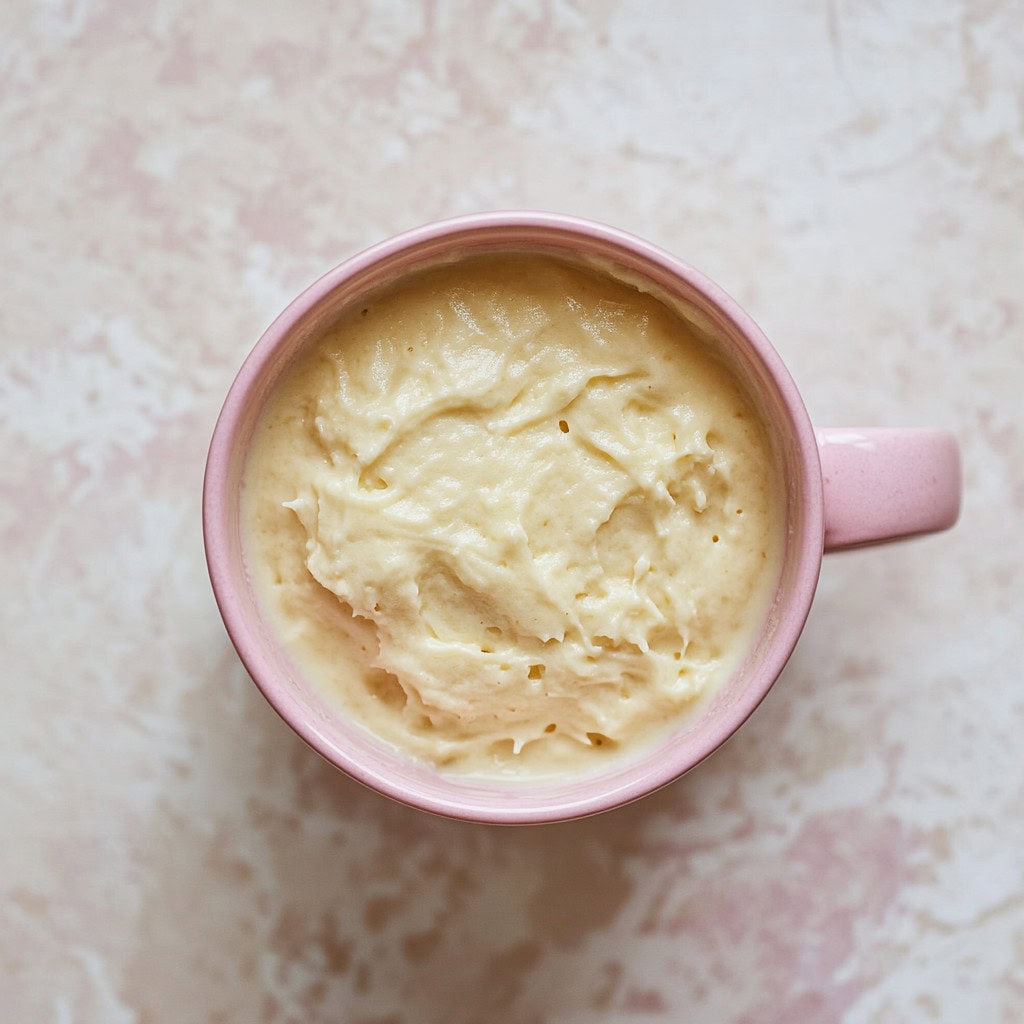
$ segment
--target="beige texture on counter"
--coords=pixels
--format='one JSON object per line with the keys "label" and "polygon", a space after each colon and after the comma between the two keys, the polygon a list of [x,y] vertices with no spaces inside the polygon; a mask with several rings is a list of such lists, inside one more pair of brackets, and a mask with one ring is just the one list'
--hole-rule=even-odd
{"label": "beige texture on counter", "polygon": [[[0,11],[0,447],[0,519],[6,587],[0,624],[0,1020],[68,1024],[555,1022],[1012,1021],[1024,1014],[1024,681],[1021,671],[1024,335],[1024,10],[1019,2],[866,5],[849,3],[344,3],[108,2],[15,0]],[[952,534],[829,559],[805,636],[778,686],[731,744],[679,783],[620,812],[570,825],[513,830],[458,825],[389,804],[329,769],[272,714],[241,668],[222,629],[206,578],[198,517],[204,453],[224,392],[251,344],[288,300],[322,271],[380,237],[440,216],[502,207],[535,207],[591,216],[653,239],[709,273],[746,306],[781,350],[820,425],[937,425],[957,432],[965,454],[965,517]]]}

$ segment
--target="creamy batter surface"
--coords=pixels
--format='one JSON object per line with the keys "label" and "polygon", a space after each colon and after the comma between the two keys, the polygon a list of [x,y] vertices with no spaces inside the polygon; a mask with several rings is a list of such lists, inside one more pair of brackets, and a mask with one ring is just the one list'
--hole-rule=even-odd
{"label": "creamy batter surface", "polygon": [[492,774],[578,770],[650,741],[717,687],[746,655],[761,625],[777,581],[782,535],[778,473],[763,424],[742,389],[699,334],[658,300],[602,274],[539,256],[483,257],[421,274],[355,308],[282,380],[262,417],[246,472],[243,500],[247,560],[262,602],[301,666],[353,720],[415,757],[454,770]]}

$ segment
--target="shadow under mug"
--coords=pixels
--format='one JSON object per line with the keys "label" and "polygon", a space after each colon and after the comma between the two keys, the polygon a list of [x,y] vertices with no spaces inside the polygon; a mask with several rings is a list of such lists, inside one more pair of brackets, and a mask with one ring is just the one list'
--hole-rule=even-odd
{"label": "shadow under mug", "polygon": [[[375,245],[329,272],[296,298],[265,332],[242,367],[227,396],[211,441],[204,484],[203,521],[207,560],[215,596],[230,637],[249,674],[278,713],[319,754],[357,780],[391,798],[434,813],[480,822],[519,824],[565,820],[608,810],[655,791],[697,765],[736,731],[760,703],[785,667],[808,617],[824,552],[947,529],[958,519],[961,493],[960,459],[956,441],[944,432],[920,429],[813,429],[797,388],[774,348],[749,316],[709,278],[659,248],[618,229],[568,216],[530,212],[476,214],[426,225]],[[780,577],[771,609],[750,656],[701,711],[633,758],[621,757],[595,773],[520,780],[482,779],[441,772],[394,750],[348,719],[302,673],[263,614],[246,569],[239,501],[244,467],[258,418],[275,384],[298,354],[324,334],[345,311],[383,283],[436,264],[491,252],[540,252],[599,264],[661,296],[704,326],[759,404],[769,426],[784,477],[786,537]]]}

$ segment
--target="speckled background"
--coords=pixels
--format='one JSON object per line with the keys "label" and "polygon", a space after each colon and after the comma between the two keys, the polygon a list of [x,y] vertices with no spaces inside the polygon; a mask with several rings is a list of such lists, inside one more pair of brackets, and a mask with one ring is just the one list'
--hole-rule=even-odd
{"label": "speckled background", "polygon": [[[4,593],[0,623],[0,1019],[11,1024],[335,1024],[678,1022],[1008,1022],[1024,1019],[1024,539],[1024,6],[1019,2],[558,2],[360,2],[8,0],[0,11],[0,498]],[[963,521],[949,535],[829,558],[806,634],[780,683],[738,737],[686,779],[627,809],[568,825],[508,830],[446,822],[386,802],[326,767],[272,714],[234,657],[211,597],[201,547],[199,500],[206,445],[224,393],[251,344],[292,295],[333,264],[386,235],[443,215],[504,207],[535,207],[592,216],[651,238],[713,275],[749,309],[785,356],[819,425],[932,425],[956,431],[965,449]]]}

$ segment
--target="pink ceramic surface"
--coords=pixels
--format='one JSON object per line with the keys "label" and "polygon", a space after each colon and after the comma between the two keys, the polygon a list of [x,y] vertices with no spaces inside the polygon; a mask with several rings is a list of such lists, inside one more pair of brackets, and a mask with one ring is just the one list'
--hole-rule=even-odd
{"label": "pink ceramic surface", "polygon": [[954,438],[942,432],[924,429],[836,428],[818,430],[825,503],[825,547],[828,551],[897,539],[947,529],[958,519],[962,489],[959,450]]}
{"label": "pink ceramic surface", "polygon": [[[769,691],[794,650],[811,606],[824,551],[948,528],[958,517],[960,494],[959,459],[955,442],[945,434],[921,430],[813,430],[797,388],[773,347],[746,313],[709,279],[663,250],[611,227],[564,216],[535,213],[496,213],[457,218],[410,231],[364,251],[321,278],[294,301],[268,329],[243,366],[228,395],[212,439],[205,477],[203,517],[207,560],[215,594],[229,634],[248,671],[271,704],[308,744],[348,774],[389,797],[435,813],[479,821],[514,824],[562,820],[605,811],[654,791],[697,765],[738,729]],[[701,312],[724,342],[735,367],[758,397],[771,424],[786,480],[788,530],[783,567],[774,605],[751,656],[702,714],[651,749],[600,774],[551,782],[501,783],[443,775],[382,745],[337,714],[299,672],[262,617],[244,566],[239,517],[239,491],[246,453],[261,406],[290,359],[368,289],[396,275],[447,258],[474,252],[513,249],[541,250],[608,261]]]}

